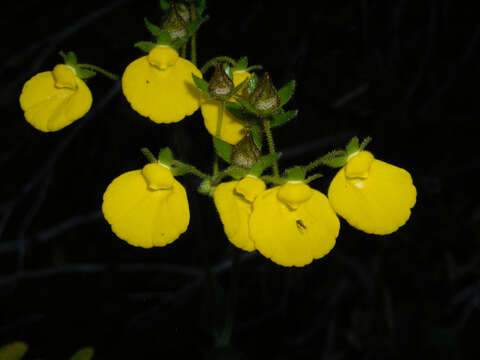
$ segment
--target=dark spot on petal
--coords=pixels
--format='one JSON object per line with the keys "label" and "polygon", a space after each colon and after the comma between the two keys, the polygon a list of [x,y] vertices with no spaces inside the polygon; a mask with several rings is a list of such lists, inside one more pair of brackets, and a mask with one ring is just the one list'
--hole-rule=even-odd
{"label": "dark spot on petal", "polygon": [[298,230],[303,233],[304,230],[306,230],[306,226],[305,225],[302,221],[302,220],[298,219],[300,220],[296,220],[296,225]]}
{"label": "dark spot on petal", "polygon": [[146,83],[149,84],[151,82],[148,80],[146,80]]}

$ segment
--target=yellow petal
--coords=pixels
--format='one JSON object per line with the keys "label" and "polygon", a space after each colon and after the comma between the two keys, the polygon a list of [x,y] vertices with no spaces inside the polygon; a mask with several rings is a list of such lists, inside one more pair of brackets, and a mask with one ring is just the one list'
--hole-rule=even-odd
{"label": "yellow petal", "polygon": [[217,186],[214,192],[214,201],[221,220],[223,224],[225,233],[230,242],[236,246],[246,251],[253,251],[255,248],[249,232],[249,220],[252,210],[252,204],[243,197],[235,192],[235,189],[239,182],[237,181],[232,181],[223,183]]}
{"label": "yellow petal", "polygon": [[20,98],[20,104],[26,119],[30,124],[39,130],[46,132],[59,130],[85,115],[90,109],[92,102],[92,96],[90,91],[82,79],[75,77],[76,89],[65,88],[56,88],[52,71],[38,73],[24,84]]}
{"label": "yellow petal", "polygon": [[247,175],[247,176],[240,180],[235,187],[235,191],[239,194],[243,196],[248,202],[253,202],[256,197],[266,189],[266,185],[263,181],[256,177]]}
{"label": "yellow petal", "polygon": [[390,234],[406,223],[411,214],[410,210],[416,202],[416,189],[412,182],[410,174],[405,170],[379,160],[372,160],[367,179],[349,179],[346,175],[345,167],[340,170],[331,182],[328,193],[328,197],[335,211],[354,227],[367,233],[382,235]]}
{"label": "yellow petal", "polygon": [[170,67],[175,65],[179,57],[178,52],[172,48],[168,46],[158,46],[152,49],[148,55],[148,59],[151,64],[158,67],[160,70],[164,70]]}
{"label": "yellow petal", "polygon": [[280,187],[278,193],[278,199],[283,202],[287,205],[293,210],[298,208],[301,204],[310,199],[313,194],[313,189],[304,183],[300,182],[288,182]]}
{"label": "yellow petal", "polygon": [[[225,110],[223,114],[219,138],[228,143],[234,145],[238,143],[245,135],[245,122],[238,119]],[[201,105],[201,110],[205,126],[208,132],[213,136],[217,136],[217,125],[221,110],[221,103],[216,100],[205,100]],[[250,73],[243,71],[237,71],[233,73],[233,80],[235,87],[250,76]],[[242,95],[245,88],[236,93]]]}
{"label": "yellow petal", "polygon": [[132,108],[143,116],[148,117],[156,123],[171,123],[180,121],[186,116],[194,113],[199,107],[200,95],[198,90],[194,84],[192,78],[192,73],[198,77],[202,77],[201,72],[189,61],[182,58],[178,58],[173,66],[169,66],[163,71],[149,62],[148,56],[144,56],[130,63],[125,70],[122,79],[122,89],[125,96]]}
{"label": "yellow petal", "polygon": [[67,65],[63,64],[59,64],[54,67],[53,72],[53,76],[55,83],[56,88],[63,88],[76,89],[76,81],[75,70],[71,67]]}
{"label": "yellow petal", "polygon": [[369,170],[374,159],[373,155],[367,151],[362,151],[350,157],[345,167],[345,173],[348,178],[360,178],[364,179],[368,177]]}
{"label": "yellow petal", "polygon": [[111,226],[113,232],[120,238],[132,245],[147,248],[154,246],[164,246],[174,241],[187,229],[190,218],[187,195],[182,185],[173,178],[172,188],[165,190],[150,190],[141,170],[135,170],[123,174],[113,180],[104,193],[102,208],[104,216]]}
{"label": "yellow petal", "polygon": [[253,204],[253,211],[250,218],[250,234],[258,251],[279,265],[288,266],[303,266],[310,263],[314,259],[322,258],[334,247],[336,238],[339,232],[339,221],[332,209],[326,197],[321,193],[312,189],[312,196],[295,210],[291,210],[288,206],[278,199],[278,193],[281,187],[275,187],[260,194]]}
{"label": "yellow petal", "polygon": [[170,170],[166,166],[156,163],[150,163],[145,165],[142,171],[144,177],[150,190],[158,190],[162,189],[164,190],[169,189],[173,186],[174,178]]}

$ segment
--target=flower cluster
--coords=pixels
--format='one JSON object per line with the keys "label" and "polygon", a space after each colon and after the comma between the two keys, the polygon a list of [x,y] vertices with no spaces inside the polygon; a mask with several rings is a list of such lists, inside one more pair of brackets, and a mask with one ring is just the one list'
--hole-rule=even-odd
{"label": "flower cluster", "polygon": [[[370,138],[360,143],[355,136],[344,149],[331,152],[306,165],[293,167],[281,173],[277,162],[281,154],[276,152],[272,129],[285,124],[297,116],[297,110],[284,110],[295,89],[295,82],[291,81],[277,91],[268,73],[258,77],[254,71],[262,68],[258,65],[248,66],[247,57],[236,60],[223,56],[211,59],[199,70],[196,65],[195,41],[191,41],[190,61],[186,56],[186,46],[206,18],[201,18],[202,8],[178,8],[173,4],[162,28],[145,20],[147,28],[155,38],[155,42],[141,41],[135,45],[147,54],[127,65],[121,79],[123,93],[133,110],[157,123],[176,123],[200,109],[207,132],[212,136],[215,158],[212,174],[206,174],[193,166],[175,159],[170,149],[164,147],[156,158],[146,149],[142,149],[150,162],[142,168],[124,173],[113,180],[104,192],[102,211],[113,232],[131,245],[148,248],[170,244],[187,230],[190,218],[189,205],[185,189],[175,178],[188,173],[203,179],[198,192],[212,197],[228,239],[235,246],[246,251],[257,251],[277,264],[285,266],[303,266],[328,254],[334,246],[340,230],[339,215],[352,226],[367,233],[381,235],[390,234],[406,223],[416,200],[416,189],[408,171],[376,159],[366,148]],[[36,75],[25,84],[19,100],[27,121],[42,132],[59,130],[86,114],[92,103],[91,93],[83,80],[94,75],[92,69],[109,74],[100,68],[78,63],[73,53],[62,54],[66,63],[56,65],[53,70]],[[327,196],[309,185],[323,175],[318,173],[306,176],[320,165],[339,169],[330,184]],[[215,70],[208,81],[203,78],[211,67]],[[262,155],[263,143],[268,145],[268,154]],[[227,165],[220,170],[219,159],[223,159]]]}

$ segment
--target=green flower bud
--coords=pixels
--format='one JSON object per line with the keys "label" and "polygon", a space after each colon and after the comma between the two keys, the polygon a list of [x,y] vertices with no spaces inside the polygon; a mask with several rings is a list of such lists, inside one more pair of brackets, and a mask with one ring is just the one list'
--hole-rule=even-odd
{"label": "green flower bud", "polygon": [[209,82],[208,89],[211,96],[219,100],[223,100],[224,101],[230,98],[230,96],[234,88],[234,84],[232,80],[227,74],[224,69],[222,63],[218,62],[216,65],[214,74],[213,75]]}
{"label": "green flower bud", "polygon": [[170,9],[166,19],[163,25],[164,29],[168,31],[172,40],[181,39],[187,36],[188,32],[187,23],[189,16],[188,9],[183,5],[176,5],[173,3]]}
{"label": "green flower bud", "polygon": [[280,105],[280,98],[274,86],[269,77],[268,73],[264,73],[258,84],[254,90],[250,95],[249,100],[250,104],[260,113],[270,113],[277,109]]}
{"label": "green flower bud", "polygon": [[255,144],[253,137],[250,131],[248,131],[242,140],[233,147],[231,158],[231,164],[245,168],[251,168],[257,162],[261,155],[261,152]]}

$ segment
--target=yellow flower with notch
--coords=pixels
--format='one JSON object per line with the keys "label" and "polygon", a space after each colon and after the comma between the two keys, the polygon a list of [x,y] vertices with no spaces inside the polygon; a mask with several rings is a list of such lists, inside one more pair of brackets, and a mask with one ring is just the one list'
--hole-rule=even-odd
{"label": "yellow flower with notch", "polygon": [[182,120],[185,116],[193,114],[200,107],[200,94],[193,81],[192,74],[201,77],[201,73],[193,63],[179,56],[177,49],[186,41],[184,38],[173,40],[168,32],[159,28],[146,20],[147,28],[158,38],[156,43],[143,41],[134,44],[149,54],[139,58],[128,65],[122,76],[122,91],[133,109],[143,116],[148,118],[157,123],[174,123]]}

